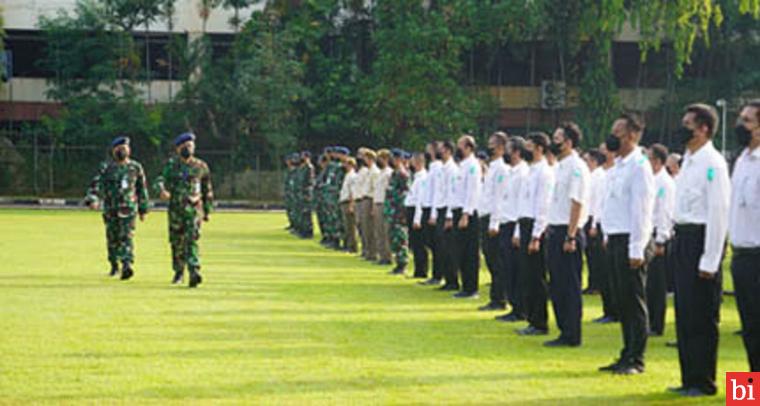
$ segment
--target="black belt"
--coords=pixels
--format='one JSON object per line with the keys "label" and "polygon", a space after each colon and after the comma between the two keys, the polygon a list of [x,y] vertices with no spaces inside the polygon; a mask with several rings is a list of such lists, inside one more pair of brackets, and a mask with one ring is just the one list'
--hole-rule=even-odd
{"label": "black belt", "polygon": [[631,235],[628,233],[619,233],[617,234],[608,234],[608,237],[610,240],[615,239],[620,239],[627,238]]}
{"label": "black belt", "polygon": [[738,247],[732,246],[732,250],[734,255],[745,255],[756,256],[760,255],[760,247],[749,247],[751,248]]}
{"label": "black belt", "polygon": [[701,233],[705,231],[705,224],[676,224],[675,229],[676,233],[689,234]]}

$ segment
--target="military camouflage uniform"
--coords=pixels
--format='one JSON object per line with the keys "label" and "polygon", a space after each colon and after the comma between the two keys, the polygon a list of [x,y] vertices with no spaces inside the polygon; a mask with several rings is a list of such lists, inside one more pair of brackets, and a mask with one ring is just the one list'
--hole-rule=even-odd
{"label": "military camouflage uniform", "polygon": [[408,231],[406,223],[406,209],[404,203],[409,187],[409,173],[396,169],[391,176],[384,204],[384,214],[386,219],[390,225],[390,247],[396,262],[396,271],[402,271],[408,263]]}
{"label": "military camouflage uniform", "polygon": [[295,228],[296,223],[294,214],[295,194],[294,187],[295,183],[295,179],[294,179],[296,171],[293,167],[288,167],[285,174],[284,179],[284,185],[283,194],[285,205],[286,212],[289,224],[289,228]]}
{"label": "military camouflage uniform", "polygon": [[97,174],[92,180],[85,199],[87,205],[100,201],[103,219],[106,227],[106,235],[109,261],[113,267],[118,266],[118,260],[125,264],[130,264],[134,262],[133,243],[133,237],[135,225],[135,218],[137,214],[146,214],[148,210],[148,193],[144,171],[142,166],[139,162],[130,159],[122,164],[111,160],[102,163]]}
{"label": "military camouflage uniform", "polygon": [[303,163],[297,170],[297,206],[298,230],[301,236],[305,237],[309,237],[313,236],[313,220],[312,216],[313,200],[314,178],[314,167],[309,163]]}
{"label": "military camouflage uniform", "polygon": [[168,207],[169,233],[169,239],[171,244],[173,268],[175,272],[182,272],[187,264],[189,272],[197,272],[200,268],[198,242],[202,220],[211,213],[213,205],[213,195],[210,172],[208,165],[200,159],[192,157],[186,162],[179,158],[173,156],[166,164],[156,182],[156,186],[159,191],[163,188],[171,194]]}
{"label": "military camouflage uniform", "polygon": [[326,237],[325,220],[326,216],[325,197],[324,189],[325,187],[325,180],[327,173],[326,167],[321,169],[315,180],[314,191],[313,189],[314,204],[314,208],[316,212],[319,229],[324,241]]}

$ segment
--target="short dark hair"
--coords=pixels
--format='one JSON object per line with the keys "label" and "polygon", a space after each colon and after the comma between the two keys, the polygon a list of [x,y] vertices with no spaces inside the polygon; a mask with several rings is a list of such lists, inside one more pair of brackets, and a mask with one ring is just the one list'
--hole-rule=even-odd
{"label": "short dark hair", "polygon": [[592,159],[597,162],[597,165],[602,165],[606,163],[606,156],[598,149],[592,149],[588,151],[587,152],[587,153],[591,159]]}
{"label": "short dark hair", "polygon": [[695,116],[695,123],[700,126],[704,125],[708,127],[708,136],[711,137],[717,132],[718,124],[719,124],[718,113],[714,107],[703,103],[695,103],[686,107],[686,113],[693,113]]}
{"label": "short dark hair", "polygon": [[506,146],[508,140],[508,136],[505,132],[499,131],[493,133],[490,137],[490,138],[495,140],[498,145],[502,146]]}
{"label": "short dark hair", "polygon": [[453,153],[455,149],[455,147],[452,141],[448,140],[445,140],[440,143],[441,148],[448,150],[451,153]]}
{"label": "short dark hair", "polygon": [[523,157],[525,149],[525,140],[523,137],[519,136],[513,136],[509,141],[513,152],[517,151],[518,152],[519,152],[521,158]]}
{"label": "short dark hair", "polygon": [[642,116],[637,113],[633,112],[624,112],[619,115],[618,119],[624,120],[626,123],[626,128],[630,131],[635,133],[639,133],[643,132],[645,128],[645,124]]}
{"label": "short dark hair", "polygon": [[559,127],[563,130],[565,138],[570,140],[573,148],[578,147],[582,139],[582,132],[578,124],[574,122],[570,121],[566,121],[561,123]]}
{"label": "short dark hair", "polygon": [[753,99],[748,102],[744,107],[752,107],[756,109],[756,117],[757,119],[759,123],[760,121],[760,99]]}
{"label": "short dark hair", "polygon": [[476,147],[476,142],[473,136],[468,134],[463,134],[462,137],[463,138],[465,142],[465,146],[470,148],[470,149],[474,151]]}
{"label": "short dark hair", "polygon": [[655,143],[650,148],[651,152],[654,158],[658,160],[663,164],[665,164],[667,160],[669,152],[667,147],[663,144]]}
{"label": "short dark hair", "polygon": [[527,135],[527,139],[537,146],[540,146],[544,152],[548,149],[549,143],[549,136],[543,132],[532,132]]}

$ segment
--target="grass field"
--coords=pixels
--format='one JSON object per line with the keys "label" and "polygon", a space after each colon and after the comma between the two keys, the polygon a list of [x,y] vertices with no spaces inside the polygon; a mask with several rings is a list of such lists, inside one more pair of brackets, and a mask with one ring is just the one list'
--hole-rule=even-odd
{"label": "grass field", "polygon": [[[679,383],[676,351],[663,345],[674,336],[671,311],[666,337],[650,340],[646,374],[623,378],[595,372],[597,367],[611,361],[621,347],[618,325],[599,326],[588,321],[600,314],[599,297],[584,297],[584,345],[575,349],[547,349],[540,345],[545,338],[517,338],[513,329],[524,326],[493,322],[492,315],[473,311],[482,301],[459,301],[405,279],[385,275],[389,269],[367,264],[346,254],[323,250],[316,242],[298,240],[283,231],[283,214],[218,213],[205,225],[201,246],[205,282],[198,290],[170,286],[171,271],[164,213],[152,213],[136,232],[136,277],[126,283],[107,278],[103,227],[99,215],[93,212],[0,210],[0,403],[43,402],[59,403],[102,402],[150,403],[347,404],[427,403],[442,404],[611,404],[670,403],[683,404],[724,403],[723,393],[713,399],[689,400],[665,393],[665,388]],[[747,367],[740,339],[732,334],[739,326],[733,298],[725,298],[722,314],[719,379],[722,386],[726,371],[744,371]],[[484,272],[481,284],[489,282]]]}

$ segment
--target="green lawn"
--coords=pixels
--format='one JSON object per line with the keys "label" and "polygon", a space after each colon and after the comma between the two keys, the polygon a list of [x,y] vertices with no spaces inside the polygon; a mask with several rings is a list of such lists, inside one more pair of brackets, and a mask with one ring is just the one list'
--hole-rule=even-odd
{"label": "green lawn", "polygon": [[[316,242],[297,240],[284,231],[284,214],[218,213],[205,225],[201,246],[205,282],[198,290],[170,286],[170,261],[164,212],[153,213],[137,230],[136,277],[127,283],[107,278],[103,225],[97,212],[0,210],[0,403],[51,402],[205,403],[292,404],[377,404],[400,403],[495,404],[724,403],[724,396],[694,402],[665,393],[665,388],[679,383],[677,355],[663,344],[673,338],[672,311],[668,315],[667,337],[650,340],[646,374],[633,377],[617,377],[596,372],[596,368],[611,361],[621,346],[618,325],[600,326],[588,322],[600,313],[599,297],[584,297],[584,346],[576,349],[546,349],[540,345],[544,338],[518,338],[513,331],[519,326],[492,321],[492,315],[473,311],[481,301],[459,301],[408,280],[385,275],[388,269],[365,263],[346,254],[323,250]],[[725,298],[718,379],[723,386],[725,371],[744,371],[747,367],[740,339],[732,334],[739,326],[733,298]],[[481,284],[489,282],[485,272]]]}

